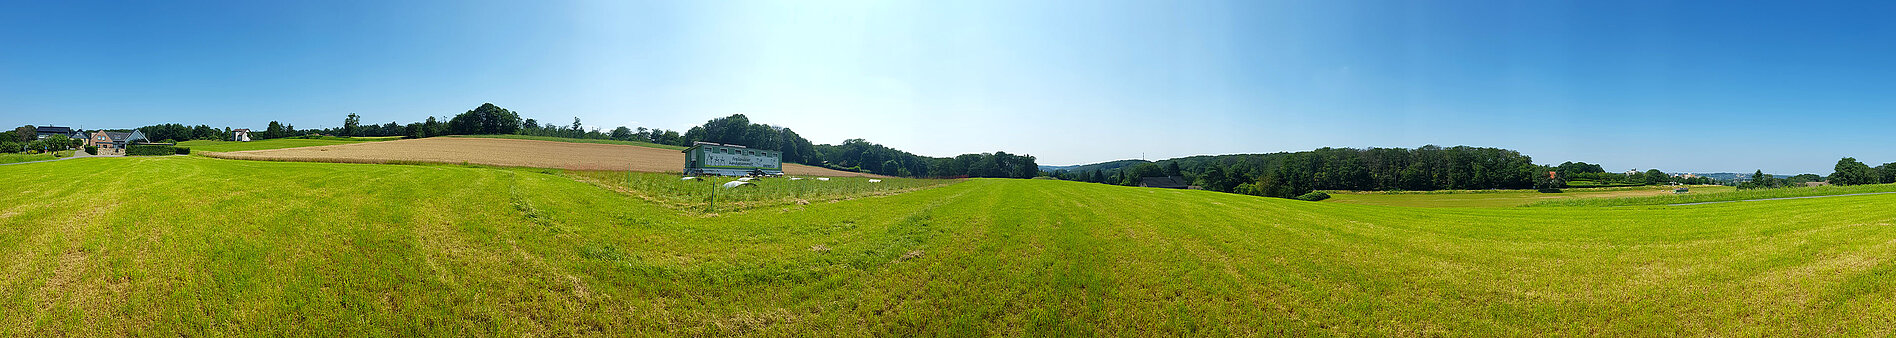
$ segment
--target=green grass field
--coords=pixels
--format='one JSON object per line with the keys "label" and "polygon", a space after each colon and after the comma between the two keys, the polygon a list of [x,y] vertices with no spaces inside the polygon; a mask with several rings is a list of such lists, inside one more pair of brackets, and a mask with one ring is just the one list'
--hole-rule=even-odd
{"label": "green grass field", "polygon": [[54,154],[50,153],[29,154],[13,153],[0,153],[0,164],[27,162],[51,160],[56,158]]}
{"label": "green grass field", "polygon": [[178,142],[178,146],[188,147],[195,151],[226,152],[291,148],[359,143],[401,139],[397,137],[363,137],[357,138],[337,137],[309,138],[289,138],[258,140],[250,142],[244,142],[209,140],[198,140]]}
{"label": "green grass field", "polygon": [[[1567,189],[1561,193],[1542,193],[1532,190],[1433,191],[1429,192],[1330,192],[1332,197],[1324,202],[1390,206],[1443,208],[1445,207],[1513,207],[1539,203],[1553,203],[1569,201],[1588,201],[1620,197],[1639,196],[1673,195],[1673,187],[1657,186],[1593,188]],[[1718,186],[1692,186],[1692,195],[1734,191],[1734,187]]]}
{"label": "green grass field", "polygon": [[610,140],[588,139],[582,139],[558,137],[539,136],[519,135],[448,135],[443,137],[491,138],[508,139],[533,140],[558,142],[581,143],[630,145],[655,148],[679,150],[687,149],[685,147],[645,142]]}
{"label": "green grass field", "polygon": [[679,211],[559,174],[533,169],[234,161],[197,157],[154,158],[91,158],[1,167],[0,235],[0,336],[96,335],[487,336],[608,335],[715,336],[1221,336],[1225,335],[1506,336],[1579,335],[1618,336],[1876,336],[1896,333],[1896,219],[1896,194],[1674,207],[1429,209],[1295,201],[1200,191],[1135,188],[1048,180],[975,179],[906,193],[710,216]]}

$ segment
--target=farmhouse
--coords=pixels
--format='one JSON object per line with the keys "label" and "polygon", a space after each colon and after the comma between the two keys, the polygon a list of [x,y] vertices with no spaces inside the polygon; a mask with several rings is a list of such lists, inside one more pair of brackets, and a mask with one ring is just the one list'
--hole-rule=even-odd
{"label": "farmhouse", "polygon": [[233,129],[231,132],[231,141],[242,142],[247,142],[252,141],[249,135],[250,129]]}
{"label": "farmhouse", "polygon": [[41,126],[35,128],[37,139],[43,139],[57,135],[71,137],[74,135],[74,131],[70,127],[47,126]]}
{"label": "farmhouse", "polygon": [[1162,188],[1171,189],[1186,189],[1191,188],[1182,177],[1174,176],[1166,177],[1145,177],[1141,178],[1140,187]]}
{"label": "farmhouse", "polygon": [[87,139],[87,144],[102,149],[124,149],[129,142],[135,140],[141,140],[145,138],[142,132],[134,130],[128,133],[99,131],[93,132]]}

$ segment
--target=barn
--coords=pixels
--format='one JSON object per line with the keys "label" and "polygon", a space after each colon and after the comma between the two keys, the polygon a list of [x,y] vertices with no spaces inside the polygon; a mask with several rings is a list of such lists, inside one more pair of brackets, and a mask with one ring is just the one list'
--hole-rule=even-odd
{"label": "barn", "polygon": [[684,169],[684,175],[757,176],[773,176],[782,175],[782,152],[773,150],[753,149],[740,145],[698,142],[681,152],[687,154]]}

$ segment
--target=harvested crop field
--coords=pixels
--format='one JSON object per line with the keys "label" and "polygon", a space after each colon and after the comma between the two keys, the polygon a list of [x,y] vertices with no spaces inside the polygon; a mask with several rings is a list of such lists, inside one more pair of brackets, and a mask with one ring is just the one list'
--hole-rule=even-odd
{"label": "harvested crop field", "polygon": [[[481,138],[438,138],[432,138],[266,150],[215,153],[205,152],[206,156],[229,159],[342,163],[395,163],[412,162],[457,164],[462,163],[502,166],[554,168],[577,170],[625,170],[647,172],[679,172],[682,168],[685,156],[680,151],[627,145],[559,142],[532,140]],[[879,175],[841,171],[797,164],[785,163],[785,173],[791,175],[844,177],[848,176],[883,177]]]}

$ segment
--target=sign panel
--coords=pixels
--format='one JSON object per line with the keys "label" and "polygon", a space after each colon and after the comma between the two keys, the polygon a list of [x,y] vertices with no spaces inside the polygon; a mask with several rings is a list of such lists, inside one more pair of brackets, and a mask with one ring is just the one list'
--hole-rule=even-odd
{"label": "sign panel", "polygon": [[734,167],[757,168],[779,168],[778,159],[772,156],[761,156],[738,154],[709,152],[705,154],[706,161],[705,165],[709,167]]}

